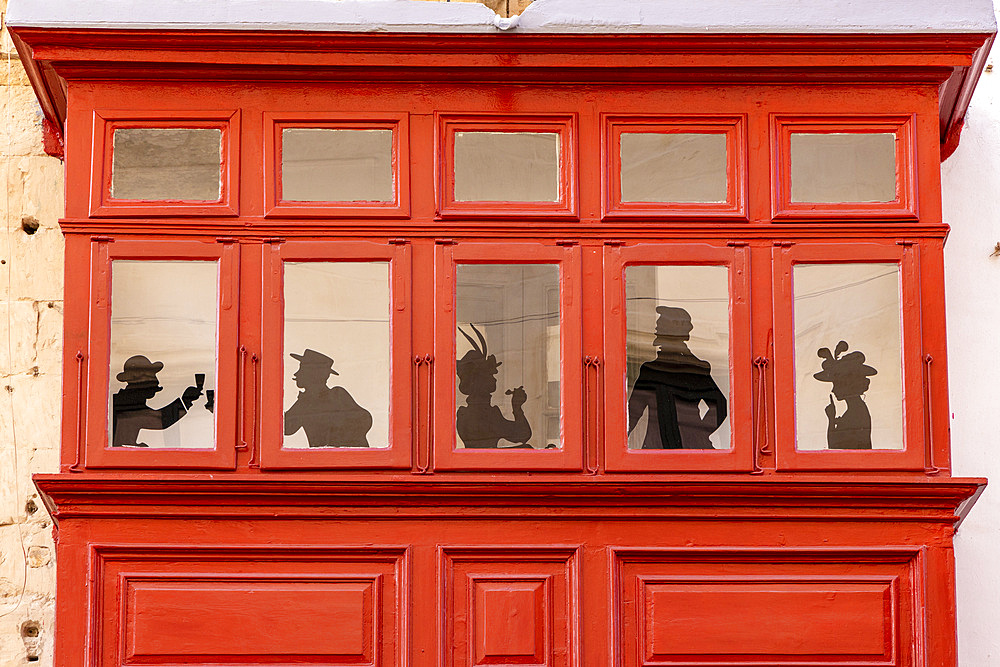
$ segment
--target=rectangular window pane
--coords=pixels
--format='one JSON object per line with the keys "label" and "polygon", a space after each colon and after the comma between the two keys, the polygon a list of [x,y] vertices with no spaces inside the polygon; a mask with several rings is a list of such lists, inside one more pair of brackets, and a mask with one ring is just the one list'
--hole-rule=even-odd
{"label": "rectangular window pane", "polygon": [[629,132],[620,134],[621,180],[622,202],[724,203],[727,199],[727,143],[725,133],[649,133]]}
{"label": "rectangular window pane", "polygon": [[626,376],[628,449],[731,449],[729,411],[730,382],[729,371],[730,309],[728,268],[724,266],[631,266],[626,268]]}
{"label": "rectangular window pane", "polygon": [[221,198],[221,130],[209,128],[132,128],[114,130],[114,136],[111,196],[116,199],[153,200],[217,201]]}
{"label": "rectangular window pane", "polygon": [[455,189],[454,196],[457,201],[489,201],[554,202],[560,200],[560,146],[558,133],[522,132],[456,132],[454,141]]}
{"label": "rectangular window pane", "polygon": [[284,265],[284,448],[385,448],[389,446],[389,422],[391,363],[391,344],[389,262],[289,262]]}
{"label": "rectangular window pane", "polygon": [[281,153],[281,199],[287,201],[389,202],[394,201],[393,162],[393,130],[366,130],[311,128],[288,128],[282,130]]}
{"label": "rectangular window pane", "polygon": [[816,203],[836,203],[891,202],[897,200],[896,181],[895,133],[792,133],[790,137],[791,161],[791,200],[795,202]]}
{"label": "rectangular window pane", "polygon": [[112,284],[110,381],[111,447],[168,448],[214,448],[214,415],[216,376],[218,265],[213,261],[144,261],[120,260],[112,264]]}
{"label": "rectangular window pane", "polygon": [[798,450],[853,449],[903,449],[900,277],[898,264],[845,263],[841,264],[800,264],[795,266],[793,275],[794,297],[796,444]]}
{"label": "rectangular window pane", "polygon": [[457,272],[456,391],[456,428],[459,448],[495,449],[512,447],[541,449],[561,447],[559,270],[557,265],[526,265],[460,265]]}

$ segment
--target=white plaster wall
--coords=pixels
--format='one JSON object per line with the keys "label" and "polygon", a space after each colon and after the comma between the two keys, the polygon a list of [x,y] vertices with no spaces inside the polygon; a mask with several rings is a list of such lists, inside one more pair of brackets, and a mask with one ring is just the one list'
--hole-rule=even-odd
{"label": "white plaster wall", "polygon": [[[960,476],[985,476],[992,481],[959,530],[956,540],[959,659],[960,667],[996,667],[1000,661],[1000,440],[1000,257],[992,255],[1000,239],[1000,69],[983,73],[969,109],[959,148],[942,166],[944,220],[952,226],[945,253],[953,475]],[[1000,48],[994,48],[990,63],[999,62]]]}

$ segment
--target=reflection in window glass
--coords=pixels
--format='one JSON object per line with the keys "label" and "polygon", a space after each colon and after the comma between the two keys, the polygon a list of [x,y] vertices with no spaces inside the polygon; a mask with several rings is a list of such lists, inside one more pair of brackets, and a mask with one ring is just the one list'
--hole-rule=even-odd
{"label": "reflection in window glass", "polygon": [[660,202],[721,203],[727,200],[727,156],[726,135],[719,133],[649,133],[629,132],[620,134],[621,148],[621,198],[623,202]]}
{"label": "reflection in window glass", "polygon": [[111,344],[109,396],[112,447],[165,448],[214,448],[214,416],[216,373],[217,300],[218,267],[215,261],[136,261],[121,260],[112,262]]}
{"label": "reflection in window glass", "polygon": [[561,448],[560,380],[559,271],[556,265],[526,265],[460,265],[457,272],[456,391],[456,427],[459,447],[482,449],[510,448]]}
{"label": "reflection in window glass", "polygon": [[836,203],[891,202],[897,200],[896,181],[895,133],[792,133],[790,138],[791,160],[791,201],[810,203]]}
{"label": "reflection in window glass", "polygon": [[631,266],[626,268],[626,376],[628,449],[731,449],[729,410],[729,270],[724,266]]}
{"label": "reflection in window glass", "polygon": [[284,448],[351,447],[385,448],[389,446],[389,415],[391,342],[389,264],[385,262],[289,262],[284,265],[284,441]]}
{"label": "reflection in window glass", "polygon": [[487,201],[554,202],[560,199],[560,154],[559,135],[555,133],[509,132],[456,132],[454,140],[454,196],[456,201]]}
{"label": "reflection in window glass", "polygon": [[151,200],[219,201],[221,195],[221,130],[209,128],[124,128],[114,130],[111,196],[116,199]]}
{"label": "reflection in window glass", "polygon": [[393,174],[393,130],[366,130],[311,128],[288,128],[282,130],[281,165],[281,199],[287,201],[390,202],[394,200]]}
{"label": "reflection in window glass", "polygon": [[898,264],[798,264],[793,273],[794,297],[796,444],[798,450],[853,449],[902,449],[902,393],[900,279]]}

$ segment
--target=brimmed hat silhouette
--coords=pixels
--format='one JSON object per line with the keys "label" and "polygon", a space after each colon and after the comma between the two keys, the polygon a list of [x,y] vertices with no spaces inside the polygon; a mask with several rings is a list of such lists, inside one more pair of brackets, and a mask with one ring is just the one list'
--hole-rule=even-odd
{"label": "brimmed hat silhouette", "polygon": [[158,382],[156,375],[165,365],[161,362],[152,362],[146,357],[142,355],[135,355],[126,360],[123,365],[123,371],[115,375],[118,381],[130,384]]}
{"label": "brimmed hat silhouette", "polygon": [[461,374],[464,369],[472,366],[489,365],[493,366],[492,372],[496,373],[496,369],[503,363],[496,359],[495,355],[487,355],[487,345],[484,336],[471,322],[470,326],[478,339],[478,343],[467,333],[458,326],[458,330],[468,341],[472,346],[473,349],[468,351],[457,363],[456,371]]}
{"label": "brimmed hat silhouette", "polygon": [[311,349],[307,349],[300,355],[291,352],[289,356],[299,361],[302,366],[320,366],[324,368],[334,375],[340,374],[332,368],[335,360],[323,354]]}
{"label": "brimmed hat silhouette", "polygon": [[656,336],[681,337],[689,335],[693,328],[690,314],[685,310],[681,308],[666,306],[659,306],[655,308],[658,315],[656,326]]}
{"label": "brimmed hat silhouette", "polygon": [[824,360],[822,364],[822,370],[814,375],[815,379],[826,382],[834,382],[844,379],[851,379],[876,375],[878,370],[865,364],[865,356],[861,351],[855,351],[841,356],[849,347],[847,341],[840,341],[835,348],[835,353],[831,353],[829,348],[822,348],[817,351],[817,355]]}

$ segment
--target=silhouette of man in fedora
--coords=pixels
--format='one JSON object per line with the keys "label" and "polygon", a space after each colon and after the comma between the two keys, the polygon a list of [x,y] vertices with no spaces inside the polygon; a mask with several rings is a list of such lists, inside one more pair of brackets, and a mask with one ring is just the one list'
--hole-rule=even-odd
{"label": "silhouette of man in fedora", "polygon": [[[687,343],[693,328],[690,315],[682,308],[659,306],[654,344],[659,349],[656,359],[643,364],[628,400],[628,432],[631,433],[644,413],[648,412],[648,423],[641,449],[713,449],[710,437],[727,418],[727,400],[712,377],[710,364],[694,355],[689,349]],[[707,407],[705,414],[700,413],[703,400]]]}
{"label": "silhouette of man in fedora", "polygon": [[[840,341],[832,354],[828,348],[820,348],[816,354],[823,359],[821,371],[813,375],[816,380],[832,383],[830,401],[825,407],[825,413],[828,421],[827,438],[828,449],[841,450],[872,450],[871,433],[871,415],[862,396],[870,387],[870,376],[877,375],[877,370],[866,364],[864,354],[859,351],[843,354],[850,347],[846,341]],[[843,415],[838,418],[834,398],[847,402],[847,407]]]}
{"label": "silhouette of man in fedora", "polygon": [[134,355],[123,363],[123,371],[117,374],[116,379],[127,384],[112,396],[112,447],[149,447],[144,443],[138,442],[139,431],[143,429],[154,430],[166,429],[181,419],[203,392],[198,386],[188,386],[180,397],[160,409],[149,408],[146,402],[162,390],[156,375],[165,365],[161,362],[152,362],[144,355]]}
{"label": "silhouette of man in fedora", "polygon": [[292,406],[284,413],[284,435],[292,435],[302,428],[305,432],[309,447],[368,447],[367,434],[374,423],[371,414],[359,405],[343,386],[327,387],[327,380],[332,375],[340,375],[332,368],[334,359],[312,349],[307,349],[301,354],[288,355],[299,362],[299,368],[292,377],[301,390]]}

